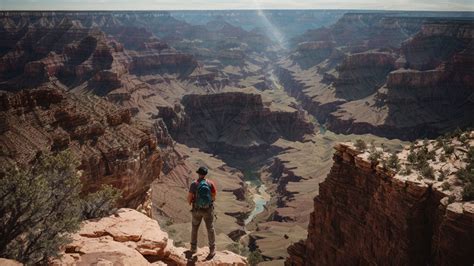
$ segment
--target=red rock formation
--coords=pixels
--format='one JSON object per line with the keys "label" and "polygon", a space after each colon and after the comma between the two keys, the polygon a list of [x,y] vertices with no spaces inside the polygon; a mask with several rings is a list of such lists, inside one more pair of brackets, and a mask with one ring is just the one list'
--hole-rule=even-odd
{"label": "red rock formation", "polygon": [[422,27],[419,33],[404,43],[401,48],[410,68],[421,70],[434,69],[447,60],[455,54],[467,48],[472,50],[472,41],[474,38],[474,26],[469,22],[450,20],[440,20],[440,21],[426,22]]}
{"label": "red rock formation", "polygon": [[412,89],[433,87],[437,86],[441,83],[446,81],[447,77],[447,73],[443,70],[437,69],[433,70],[421,71],[409,69],[400,69],[392,72],[388,75],[387,86],[391,88],[412,88]]}
{"label": "red rock formation", "polygon": [[319,196],[314,199],[314,211],[311,215],[308,230],[308,237],[306,241],[297,243],[288,249],[290,255],[285,265],[338,265],[371,264],[418,265],[422,264],[441,265],[470,265],[474,260],[472,253],[474,246],[474,207],[472,202],[462,202],[448,203],[448,196],[453,192],[445,191],[434,181],[407,178],[386,170],[370,161],[352,146],[341,144],[335,147],[334,164],[326,180],[320,184]]}
{"label": "red rock formation", "polygon": [[[471,22],[446,18],[435,19],[387,16],[376,14],[347,14],[328,29],[320,29],[327,34],[316,31],[309,32],[301,37],[312,43],[334,42],[334,49],[343,55],[336,56],[332,54],[323,58],[315,59],[308,56],[302,59],[283,60],[275,72],[287,92],[299,100],[305,109],[327,125],[328,129],[337,133],[374,134],[387,137],[411,140],[420,137],[433,137],[447,131],[472,126],[474,122],[471,116],[465,115],[474,111],[474,105],[472,99],[474,75],[470,70],[474,66],[472,45],[474,29]],[[453,116],[459,118],[455,124],[451,123]]]}
{"label": "red rock formation", "polygon": [[26,90],[16,93],[3,93],[0,97],[3,124],[0,142],[2,151],[1,162],[6,165],[15,162],[26,167],[39,153],[54,150],[70,149],[81,161],[83,188],[84,192],[89,192],[97,190],[104,184],[110,184],[122,190],[124,195],[119,205],[124,206],[135,206],[139,204],[153,180],[159,177],[161,166],[160,154],[156,147],[156,137],[148,130],[142,130],[132,121],[129,110],[121,110],[112,104],[96,97],[75,95],[67,93],[52,86],[31,90]]}
{"label": "red rock formation", "polygon": [[181,53],[171,48],[167,44],[153,36],[151,32],[143,27],[125,26],[121,18],[117,20],[111,13],[63,13],[45,12],[33,13],[9,12],[1,14],[5,23],[0,31],[0,39],[9,40],[1,45],[0,58],[0,75],[1,87],[7,90],[11,90],[36,87],[57,77],[62,83],[71,88],[80,86],[82,91],[85,87],[100,96],[105,96],[111,91],[126,85],[128,79],[123,76],[130,73],[139,74],[178,74],[185,79],[198,65],[193,56]]}
{"label": "red rock formation", "polygon": [[195,94],[184,96],[182,101],[186,119],[183,123],[174,123],[179,127],[167,124],[174,138],[178,141],[191,145],[213,150],[215,152],[219,151],[226,152],[239,150],[244,151],[266,147],[280,137],[293,140],[301,139],[304,134],[312,133],[313,126],[297,109],[285,110],[273,110],[265,106],[260,94],[237,92],[216,93],[218,94],[199,95]]}
{"label": "red rock formation", "polygon": [[172,72],[185,73],[189,74],[197,67],[197,63],[192,55],[186,54],[179,54],[181,53],[163,51],[162,53],[148,52],[132,55],[132,60],[130,68],[130,71],[134,73],[149,73],[154,71],[152,70],[159,70]]}

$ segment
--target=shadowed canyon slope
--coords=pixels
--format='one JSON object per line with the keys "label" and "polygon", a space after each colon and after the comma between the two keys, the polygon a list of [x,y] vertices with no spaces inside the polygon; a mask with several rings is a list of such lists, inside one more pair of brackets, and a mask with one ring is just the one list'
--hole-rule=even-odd
{"label": "shadowed canyon slope", "polygon": [[[359,152],[350,144],[335,144],[342,142],[361,140],[391,152],[400,152],[400,160],[406,160],[405,141],[427,137],[434,138],[457,128],[465,129],[474,125],[474,26],[471,12],[361,12],[308,10],[268,11],[210,11],[30,12],[0,12],[0,161],[5,165],[30,166],[40,154],[70,149],[80,161],[84,192],[95,191],[107,183],[124,191],[119,207],[140,208],[161,225],[131,210],[123,209],[116,216],[87,222],[65,250],[65,261],[91,263],[96,260],[93,249],[97,248],[111,263],[170,263],[177,266],[187,263],[182,255],[190,241],[191,217],[186,197],[197,167],[204,165],[210,169],[209,178],[217,184],[216,220],[217,246],[222,252],[208,265],[247,264],[241,256],[261,256],[264,265],[292,265],[383,264],[384,259],[403,264],[466,262],[472,247],[472,203],[459,200],[461,182],[454,177],[467,148],[459,145],[449,163],[454,167],[448,176],[450,190],[440,188],[444,182],[394,175],[370,162],[368,152]],[[202,225],[199,237],[199,260],[206,251],[206,234]],[[149,232],[131,230],[144,224]],[[448,239],[460,239],[450,248]],[[116,249],[121,252],[116,258],[109,253]],[[148,239],[150,231],[157,235]]]}

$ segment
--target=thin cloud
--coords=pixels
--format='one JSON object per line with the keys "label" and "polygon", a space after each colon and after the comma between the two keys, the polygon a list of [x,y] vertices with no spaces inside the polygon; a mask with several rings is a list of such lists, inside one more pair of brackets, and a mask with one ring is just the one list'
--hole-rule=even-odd
{"label": "thin cloud", "polygon": [[358,0],[334,1],[325,1],[303,0],[296,1],[284,0],[239,0],[241,1],[221,0],[174,1],[166,0],[65,0],[61,1],[57,0],[0,0],[0,9],[3,10],[187,10],[192,9],[196,10],[209,9],[255,9],[256,4],[263,9],[367,9],[390,10],[421,10],[444,11],[474,11],[474,5],[472,1],[461,0],[449,1],[436,1],[420,0],[410,1],[406,0],[392,1]]}

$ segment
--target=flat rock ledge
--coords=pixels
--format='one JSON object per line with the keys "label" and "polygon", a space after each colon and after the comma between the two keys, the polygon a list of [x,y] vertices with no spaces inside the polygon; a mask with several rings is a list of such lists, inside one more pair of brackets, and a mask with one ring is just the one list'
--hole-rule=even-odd
{"label": "flat rock ledge", "polygon": [[80,231],[72,235],[73,241],[64,247],[61,258],[52,261],[50,265],[190,265],[202,265],[223,266],[230,265],[239,266],[248,265],[247,260],[243,257],[229,251],[218,251],[212,259],[206,259],[209,249],[206,247],[198,249],[197,253],[191,256],[187,253],[187,248],[175,247],[172,240],[168,238],[168,234],[162,230],[156,221],[135,210],[123,208],[118,210],[116,214],[104,218],[88,220],[82,223]]}

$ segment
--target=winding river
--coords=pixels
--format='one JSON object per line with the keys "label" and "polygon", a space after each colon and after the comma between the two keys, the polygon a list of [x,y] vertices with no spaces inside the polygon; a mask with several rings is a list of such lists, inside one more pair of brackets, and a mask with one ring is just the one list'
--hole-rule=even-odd
{"label": "winding river", "polygon": [[270,198],[270,195],[266,192],[266,188],[264,184],[260,184],[259,186],[255,186],[252,182],[248,181],[245,182],[250,186],[250,189],[253,194],[253,200],[255,204],[255,207],[244,222],[245,225],[249,224],[258,214],[262,213],[265,209],[265,207]]}

